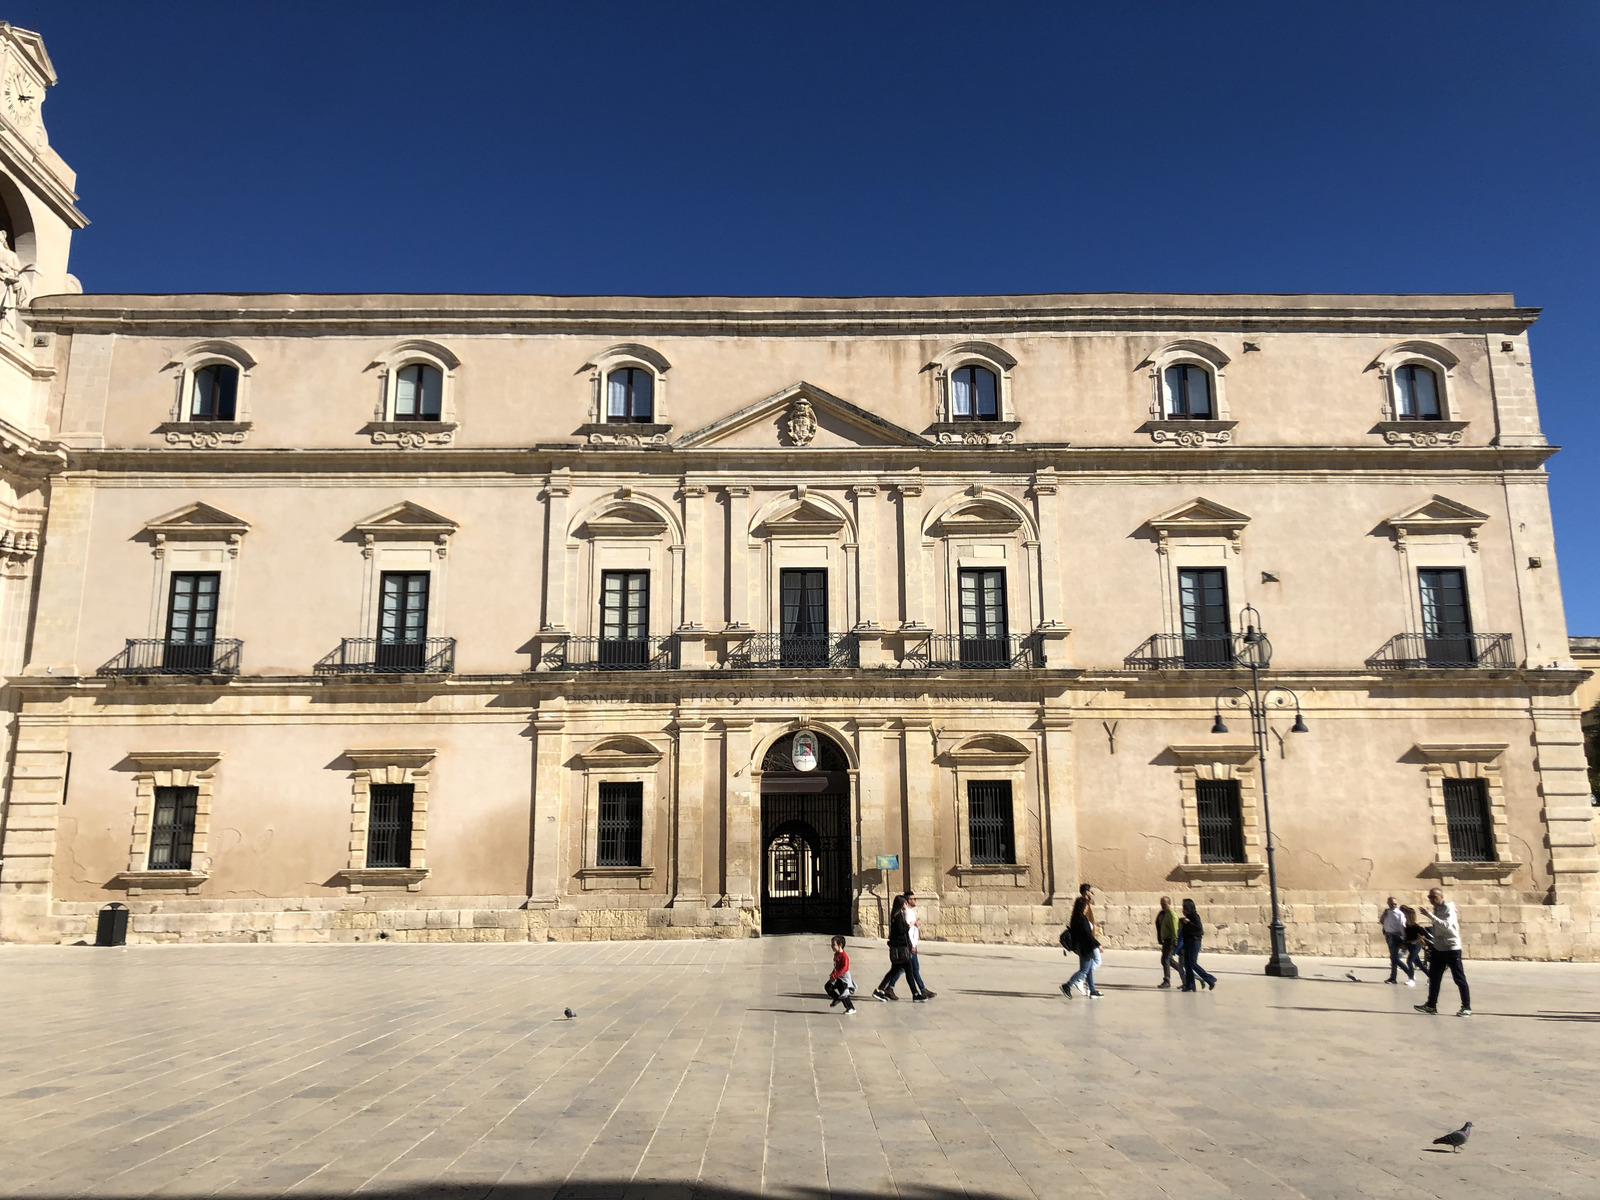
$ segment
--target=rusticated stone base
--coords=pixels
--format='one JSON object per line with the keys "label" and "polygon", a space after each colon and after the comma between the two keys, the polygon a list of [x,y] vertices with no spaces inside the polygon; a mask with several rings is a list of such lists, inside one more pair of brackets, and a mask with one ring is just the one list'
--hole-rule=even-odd
{"label": "rusticated stone base", "polygon": [[[479,942],[645,940],[748,937],[760,931],[760,912],[748,906],[538,906],[519,896],[401,897],[368,892],[357,896],[308,900],[212,900],[189,897],[132,898],[129,941],[139,943],[283,942]],[[1499,888],[1460,888],[1450,891],[1459,909],[1469,955],[1481,959],[1600,961],[1600,902],[1549,904]],[[942,897],[924,897],[920,910],[924,935],[931,940],[1054,945],[1071,906],[973,901],[997,894],[953,891]],[[1384,957],[1388,953],[1377,922],[1383,899],[1342,893],[1286,893],[1283,912],[1291,954]],[[1263,889],[1174,889],[1168,895],[1195,898],[1207,925],[1207,948],[1214,952],[1266,953],[1270,910]],[[1101,941],[1110,948],[1151,948],[1159,894],[1100,892],[1095,903]],[[98,905],[56,903],[50,921],[52,941],[93,940]],[[857,901],[856,937],[883,937],[887,902],[867,895]]]}

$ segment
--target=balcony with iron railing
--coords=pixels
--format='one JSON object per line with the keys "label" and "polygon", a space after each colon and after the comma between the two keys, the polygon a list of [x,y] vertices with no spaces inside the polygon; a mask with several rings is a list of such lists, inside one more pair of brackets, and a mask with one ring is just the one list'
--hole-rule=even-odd
{"label": "balcony with iron railing", "polygon": [[678,639],[673,636],[630,639],[591,637],[569,637],[552,646],[545,656],[545,663],[549,670],[606,671],[652,671],[677,669],[679,665]]}
{"label": "balcony with iron railing", "polygon": [[1370,670],[1389,671],[1415,669],[1510,669],[1516,666],[1512,637],[1508,634],[1471,634],[1436,636],[1420,633],[1401,633],[1392,638],[1365,663]]}
{"label": "balcony with iron railing", "polygon": [[190,676],[230,676],[239,674],[243,642],[238,639],[219,639],[208,642],[185,642],[166,639],[126,639],[124,650],[97,671],[102,676],[155,675]]}
{"label": "balcony with iron railing", "polygon": [[997,670],[1034,668],[1043,665],[1044,657],[1037,637],[1015,635],[991,638],[971,638],[958,635],[933,635],[908,648],[901,666],[911,669],[946,670]]}
{"label": "balcony with iron railing", "polygon": [[1243,636],[1232,634],[1187,635],[1181,634],[1157,634],[1151,636],[1123,661],[1125,668],[1133,670],[1231,669],[1238,665]]}
{"label": "balcony with iron railing", "polygon": [[855,634],[830,634],[817,635],[783,634],[755,634],[730,647],[726,666],[730,669],[828,669],[855,668],[860,666],[859,641]]}
{"label": "balcony with iron railing", "polygon": [[454,670],[455,638],[434,638],[410,641],[390,641],[373,638],[347,638],[341,640],[340,647],[314,665],[317,674],[361,675],[422,674],[451,674]]}

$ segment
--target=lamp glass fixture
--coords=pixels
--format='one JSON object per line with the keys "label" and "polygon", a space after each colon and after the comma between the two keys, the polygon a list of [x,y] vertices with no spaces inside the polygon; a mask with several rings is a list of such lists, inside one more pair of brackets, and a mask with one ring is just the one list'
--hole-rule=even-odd
{"label": "lamp glass fixture", "polygon": [[1309,731],[1304,721],[1302,713],[1297,709],[1295,722],[1291,727],[1291,732],[1298,733],[1304,733]]}
{"label": "lamp glass fixture", "polygon": [[1214,723],[1211,732],[1214,734],[1227,734],[1228,730],[1218,711],[1215,716]]}

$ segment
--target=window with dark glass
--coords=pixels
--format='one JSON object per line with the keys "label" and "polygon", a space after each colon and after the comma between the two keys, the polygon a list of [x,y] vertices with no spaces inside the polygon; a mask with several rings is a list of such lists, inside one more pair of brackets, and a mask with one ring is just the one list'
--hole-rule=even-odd
{"label": "window with dark glass", "polygon": [[397,421],[437,421],[441,419],[442,397],[442,371],[428,364],[415,363],[401,367],[397,373],[394,416]]}
{"label": "window with dark glass", "polygon": [[642,865],[643,788],[642,782],[601,782],[599,788],[598,835],[596,865],[603,867],[636,867]]}
{"label": "window with dark glass", "polygon": [[1012,791],[1011,782],[1006,780],[970,780],[967,788],[970,862],[975,865],[1016,863],[1014,835]]}
{"label": "window with dark glass", "polygon": [[1394,375],[1397,400],[1397,417],[1402,420],[1438,420],[1443,417],[1439,399],[1438,377],[1432,370],[1423,366],[1408,364],[1396,369]]}
{"label": "window with dark glass", "polygon": [[998,420],[1000,415],[998,402],[999,388],[996,373],[980,366],[966,366],[955,369],[951,376],[951,416],[953,420]]}
{"label": "window with dark glass", "polygon": [[239,371],[235,366],[214,363],[201,368],[194,373],[190,417],[193,421],[235,421]]}
{"label": "window with dark glass", "polygon": [[1473,665],[1475,657],[1464,572],[1457,568],[1432,569],[1424,567],[1418,574],[1422,612],[1425,659],[1430,666],[1450,666]]}
{"label": "window with dark glass", "polygon": [[1005,664],[1009,662],[1009,644],[1006,607],[1005,573],[1003,569],[986,568],[974,569],[963,568],[959,571],[960,657],[964,664]]}
{"label": "window with dark glass", "polygon": [[642,665],[649,658],[648,644],[649,573],[645,571],[603,571],[601,582],[601,621],[600,662],[612,665]]}
{"label": "window with dark glass", "polygon": [[1170,419],[1210,420],[1213,415],[1211,374],[1203,367],[1192,364],[1176,364],[1166,368],[1163,374],[1163,405],[1165,416]]}
{"label": "window with dark glass", "polygon": [[198,787],[156,787],[148,865],[151,870],[190,870],[197,810]]}
{"label": "window with dark glass", "polygon": [[1196,799],[1201,863],[1237,863],[1245,861],[1240,784],[1235,780],[1197,780],[1196,785]]}
{"label": "window with dark glass", "polygon": [[1232,666],[1233,660],[1225,570],[1221,568],[1179,569],[1179,593],[1185,665],[1189,667]]}
{"label": "window with dark glass", "polygon": [[1496,862],[1492,818],[1486,781],[1479,779],[1445,779],[1444,784],[1444,798],[1452,861],[1460,862]]}
{"label": "window with dark glass", "polygon": [[426,646],[429,579],[429,572],[384,572],[382,576],[376,665],[380,668],[420,670],[424,664]]}
{"label": "window with dark glass", "polygon": [[612,370],[607,377],[607,398],[606,419],[608,423],[648,423],[654,420],[653,399],[653,374],[644,368],[629,367]]}
{"label": "window with dark glass", "polygon": [[827,573],[821,569],[785,569],[780,572],[780,657],[785,664],[799,666],[808,665],[827,666],[829,661],[828,630]]}
{"label": "window with dark glass", "polygon": [[220,579],[218,572],[173,572],[170,578],[166,639],[163,649],[164,665],[167,669],[204,672],[209,671],[213,658]]}
{"label": "window with dark glass", "polygon": [[414,793],[414,784],[375,784],[370,786],[369,799],[367,853],[366,865],[370,868],[406,868],[410,866]]}

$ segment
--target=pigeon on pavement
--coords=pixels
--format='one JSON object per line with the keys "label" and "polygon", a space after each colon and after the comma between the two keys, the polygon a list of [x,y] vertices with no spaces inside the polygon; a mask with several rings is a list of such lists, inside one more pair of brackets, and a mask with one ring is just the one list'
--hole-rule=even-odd
{"label": "pigeon on pavement", "polygon": [[564,1016],[568,1019],[572,1019],[576,1017],[575,1011],[569,1007],[564,1009]]}
{"label": "pigeon on pavement", "polygon": [[1361,982],[1361,981],[1353,970],[1347,973],[1347,979],[1353,982]]}
{"label": "pigeon on pavement", "polygon": [[1434,1140],[1434,1145],[1447,1145],[1452,1147],[1455,1152],[1459,1152],[1461,1146],[1467,1142],[1474,1124],[1468,1120],[1461,1129],[1447,1134]]}

